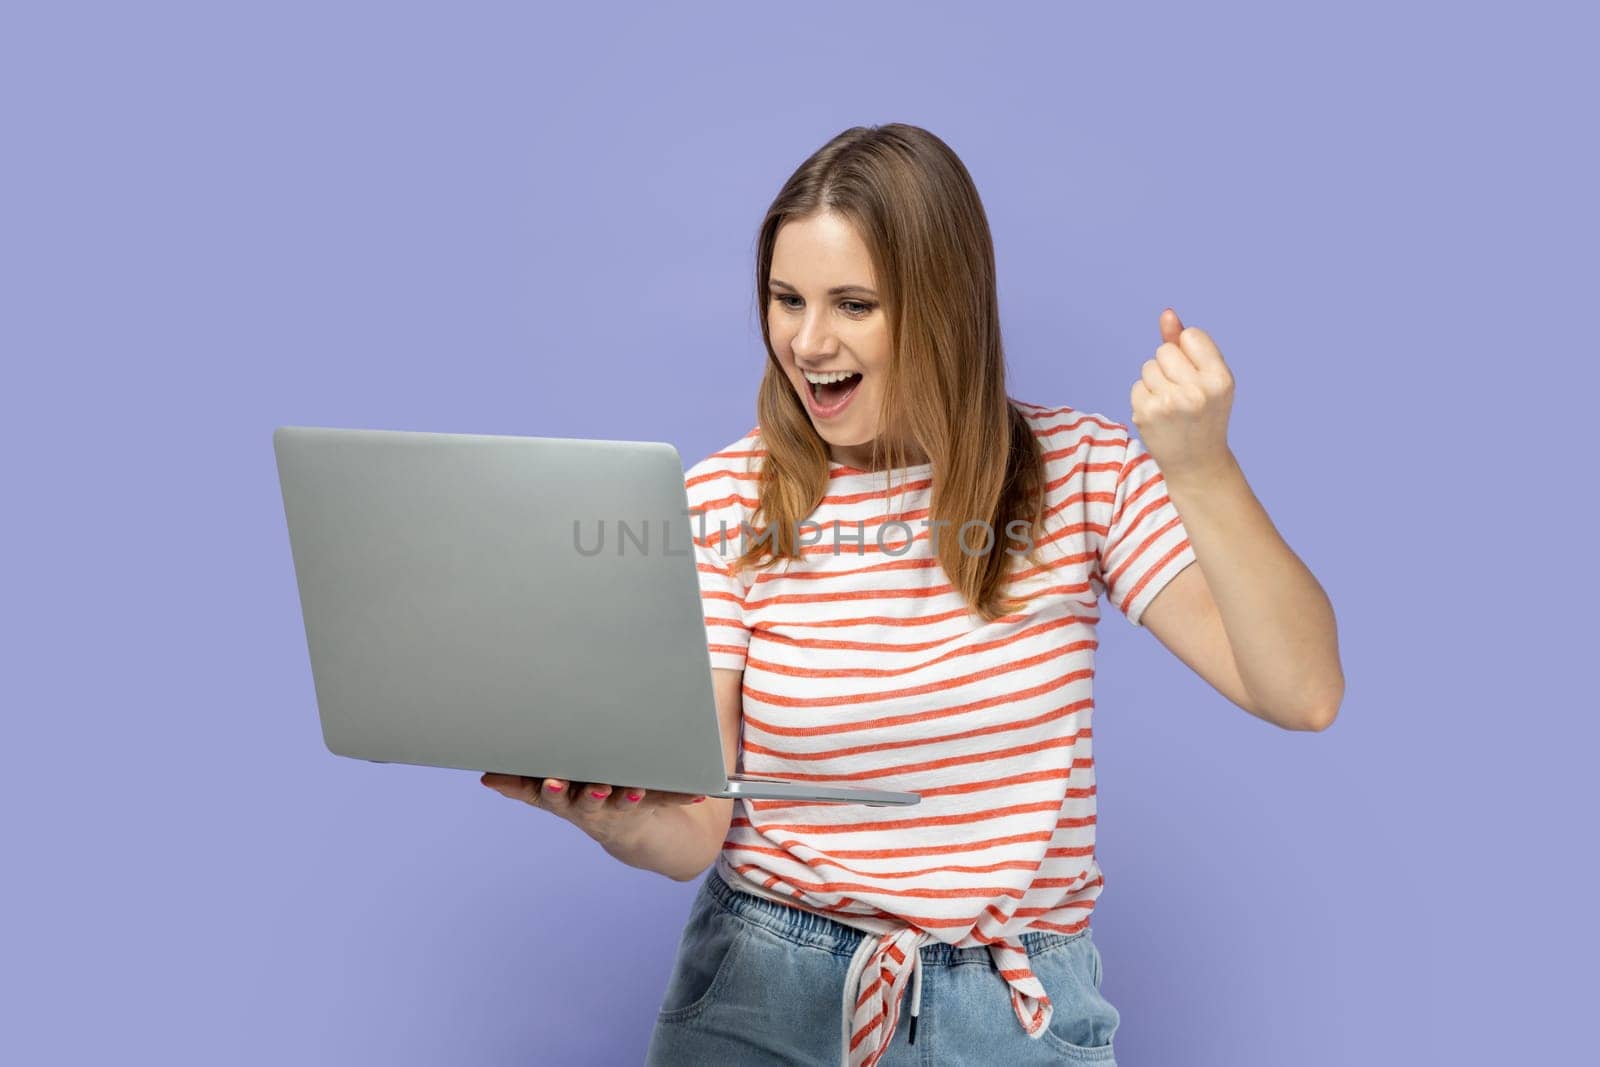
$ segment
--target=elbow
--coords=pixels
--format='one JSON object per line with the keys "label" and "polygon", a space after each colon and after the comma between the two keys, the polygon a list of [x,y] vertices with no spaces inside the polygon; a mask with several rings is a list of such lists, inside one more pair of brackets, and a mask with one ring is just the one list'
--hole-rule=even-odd
{"label": "elbow", "polygon": [[1303,702],[1292,705],[1260,705],[1254,702],[1240,704],[1246,711],[1285,730],[1300,732],[1321,732],[1331,726],[1337,715],[1342,697],[1307,704]]}
{"label": "elbow", "polygon": [[1311,732],[1322,732],[1332,725],[1336,718],[1343,699],[1343,677],[1338,680],[1331,697],[1319,703],[1316,708],[1307,718],[1305,729]]}
{"label": "elbow", "polygon": [[1303,729],[1308,732],[1322,732],[1332,725],[1337,715],[1337,706],[1331,710],[1320,712],[1310,717]]}

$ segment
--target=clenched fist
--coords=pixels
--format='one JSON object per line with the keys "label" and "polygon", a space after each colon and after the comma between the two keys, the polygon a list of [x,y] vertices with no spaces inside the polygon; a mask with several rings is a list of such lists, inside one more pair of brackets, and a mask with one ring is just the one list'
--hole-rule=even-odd
{"label": "clenched fist", "polygon": [[1194,326],[1185,327],[1174,309],[1168,307],[1157,320],[1163,342],[1143,365],[1141,376],[1131,387],[1132,421],[1144,446],[1163,474],[1173,479],[1192,472],[1229,466],[1232,454],[1227,443],[1227,430],[1235,388],[1234,377],[1210,334]]}

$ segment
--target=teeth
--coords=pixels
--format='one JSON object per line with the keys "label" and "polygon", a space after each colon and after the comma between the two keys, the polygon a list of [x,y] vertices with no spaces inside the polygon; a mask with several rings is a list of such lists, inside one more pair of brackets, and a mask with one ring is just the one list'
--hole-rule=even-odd
{"label": "teeth", "polygon": [[803,371],[803,376],[810,382],[814,384],[827,384],[840,381],[853,376],[855,372],[835,372],[824,374],[819,374]]}

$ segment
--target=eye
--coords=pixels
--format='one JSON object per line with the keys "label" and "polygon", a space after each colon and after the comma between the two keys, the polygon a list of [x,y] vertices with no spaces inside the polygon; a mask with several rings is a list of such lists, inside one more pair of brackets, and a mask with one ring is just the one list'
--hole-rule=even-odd
{"label": "eye", "polygon": [[[872,311],[875,305],[870,303],[856,300],[841,301],[840,306],[845,308],[847,313],[855,317],[862,317]],[[792,310],[798,310],[795,306],[786,302],[790,300],[801,300],[798,296],[791,294],[773,293],[771,298],[785,308]]]}

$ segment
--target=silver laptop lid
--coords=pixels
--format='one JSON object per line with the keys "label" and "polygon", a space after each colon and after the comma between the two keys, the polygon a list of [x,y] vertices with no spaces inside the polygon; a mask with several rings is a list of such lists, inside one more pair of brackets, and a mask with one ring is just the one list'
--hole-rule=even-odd
{"label": "silver laptop lid", "polygon": [[726,785],[682,464],[676,448],[660,443],[280,426],[274,442],[324,739],[329,751],[354,758],[711,793]]}

